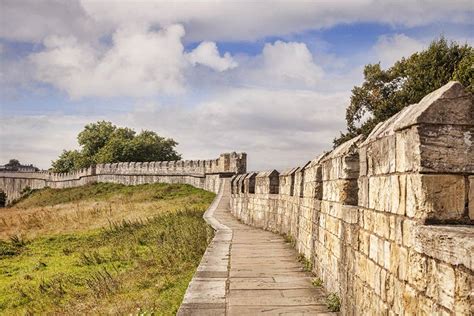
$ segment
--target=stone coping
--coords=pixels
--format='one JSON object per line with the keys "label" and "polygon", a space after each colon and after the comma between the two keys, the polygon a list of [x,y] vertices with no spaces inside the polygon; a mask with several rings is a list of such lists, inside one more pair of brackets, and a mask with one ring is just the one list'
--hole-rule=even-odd
{"label": "stone coping", "polygon": [[474,270],[474,225],[424,225],[417,227],[415,232],[416,236],[415,240],[414,249],[420,253],[424,253],[434,258],[448,263],[454,265],[462,265],[471,270]]}
{"label": "stone coping", "polygon": [[215,314],[224,314],[226,306],[226,291],[229,274],[228,270],[229,266],[230,253],[230,249],[232,238],[232,230],[228,227],[217,220],[214,216],[215,211],[223,204],[223,195],[230,183],[229,179],[222,179],[218,193],[214,200],[203,216],[205,220],[215,231],[214,237],[203,256],[195,274],[189,284],[180,307],[176,315]]}

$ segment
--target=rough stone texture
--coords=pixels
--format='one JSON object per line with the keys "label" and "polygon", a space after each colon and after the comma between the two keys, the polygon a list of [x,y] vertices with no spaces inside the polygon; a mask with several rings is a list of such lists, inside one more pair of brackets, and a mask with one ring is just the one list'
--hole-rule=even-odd
{"label": "rough stone texture", "polygon": [[[415,250],[420,253],[423,253],[432,257],[437,258],[453,266],[462,265],[473,271],[474,269],[474,226],[442,226],[434,225],[432,226],[418,226],[414,234],[415,243],[413,244]],[[461,247],[458,245],[464,245]]]}
{"label": "rough stone texture", "polygon": [[468,212],[470,220],[473,221],[474,219],[474,176],[469,176],[468,179],[469,179],[467,183],[469,187],[468,196]]}
{"label": "rough stone texture", "polygon": [[261,172],[256,175],[256,188],[255,193],[266,194],[278,194],[279,186],[279,172],[275,170],[271,170],[273,171],[267,171]]}
{"label": "rough stone texture", "polygon": [[[472,288],[474,281],[474,221],[474,112],[472,95],[466,94],[460,84],[451,82],[377,126],[366,139],[356,138],[317,158],[302,167],[281,173],[279,194],[269,194],[268,182],[262,182],[261,194],[234,193],[231,199],[232,213],[246,223],[289,235],[293,240],[297,250],[314,264],[313,272],[322,280],[327,291],[338,293],[342,300],[342,313],[350,315],[474,315],[474,299]],[[294,170],[293,196],[291,192],[291,171]],[[277,213],[277,225],[273,222]]]}

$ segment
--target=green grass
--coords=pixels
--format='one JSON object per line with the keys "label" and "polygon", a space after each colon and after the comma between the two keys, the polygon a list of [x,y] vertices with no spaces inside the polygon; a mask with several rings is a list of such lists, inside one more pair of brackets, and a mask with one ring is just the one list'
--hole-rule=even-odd
{"label": "green grass", "polygon": [[312,272],[313,268],[313,264],[312,261],[307,259],[304,255],[305,254],[299,254],[297,260],[301,263],[302,263],[304,267],[304,271],[308,272]]}
{"label": "green grass", "polygon": [[32,190],[26,193],[26,197],[14,203],[15,207],[50,206],[81,201],[101,201],[121,198],[129,202],[146,202],[160,200],[170,200],[191,195],[199,191],[208,196],[213,196],[213,193],[208,192],[197,189],[189,185],[179,184],[170,185],[161,183],[130,186],[120,184],[106,183],[95,183],[80,187],[63,189],[55,189],[47,188],[40,190]]}
{"label": "green grass", "polygon": [[[118,196],[126,196],[132,201],[160,199],[169,201],[170,205],[187,202],[181,211],[161,212],[145,219],[110,221],[106,227],[46,235],[29,240],[14,236],[7,240],[0,240],[0,314],[14,315],[23,314],[139,314],[175,315],[188,284],[213,234],[202,218],[202,214],[213,198],[213,194],[184,185],[147,185],[132,187],[110,184],[96,184],[80,188],[60,190],[45,189],[31,193],[29,197],[18,202],[16,206],[29,207],[67,203],[75,201],[112,199]],[[194,196],[195,208],[189,201],[190,196]]]}
{"label": "green grass", "polygon": [[322,287],[323,285],[323,281],[319,278],[313,278],[312,281],[312,285],[315,287]]}
{"label": "green grass", "polygon": [[326,304],[329,310],[333,312],[338,312],[340,311],[341,303],[339,296],[338,297],[337,293],[331,293],[327,296],[326,300]]}
{"label": "green grass", "polygon": [[292,246],[291,247],[295,248],[296,246],[296,241],[291,235],[287,234],[282,234],[283,237],[286,243],[288,243]]}

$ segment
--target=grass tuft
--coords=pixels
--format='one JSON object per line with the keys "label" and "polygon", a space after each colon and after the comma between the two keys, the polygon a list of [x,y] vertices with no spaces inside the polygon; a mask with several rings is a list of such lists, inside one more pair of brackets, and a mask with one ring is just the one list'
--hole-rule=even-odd
{"label": "grass tuft", "polygon": [[341,303],[339,296],[338,297],[337,293],[331,293],[327,296],[326,301],[326,303],[329,310],[333,312],[338,312],[340,311]]}
{"label": "grass tuft", "polygon": [[299,254],[297,259],[298,259],[299,262],[303,264],[304,268],[304,271],[308,272],[312,272],[313,268],[313,263],[304,256],[303,254]]}
{"label": "grass tuft", "polygon": [[288,243],[292,246],[291,247],[295,248],[296,244],[296,240],[290,235],[286,234],[282,234],[283,237],[286,243]]}
{"label": "grass tuft", "polygon": [[323,285],[323,281],[319,278],[313,278],[312,281],[312,285],[315,287],[322,287]]}

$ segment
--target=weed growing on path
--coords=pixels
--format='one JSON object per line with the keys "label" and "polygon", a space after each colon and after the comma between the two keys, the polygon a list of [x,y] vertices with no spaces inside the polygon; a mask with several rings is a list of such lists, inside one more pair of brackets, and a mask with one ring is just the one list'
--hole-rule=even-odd
{"label": "weed growing on path", "polygon": [[326,303],[329,310],[333,312],[339,312],[341,304],[339,296],[338,297],[337,293],[331,293],[327,296],[326,301]]}

